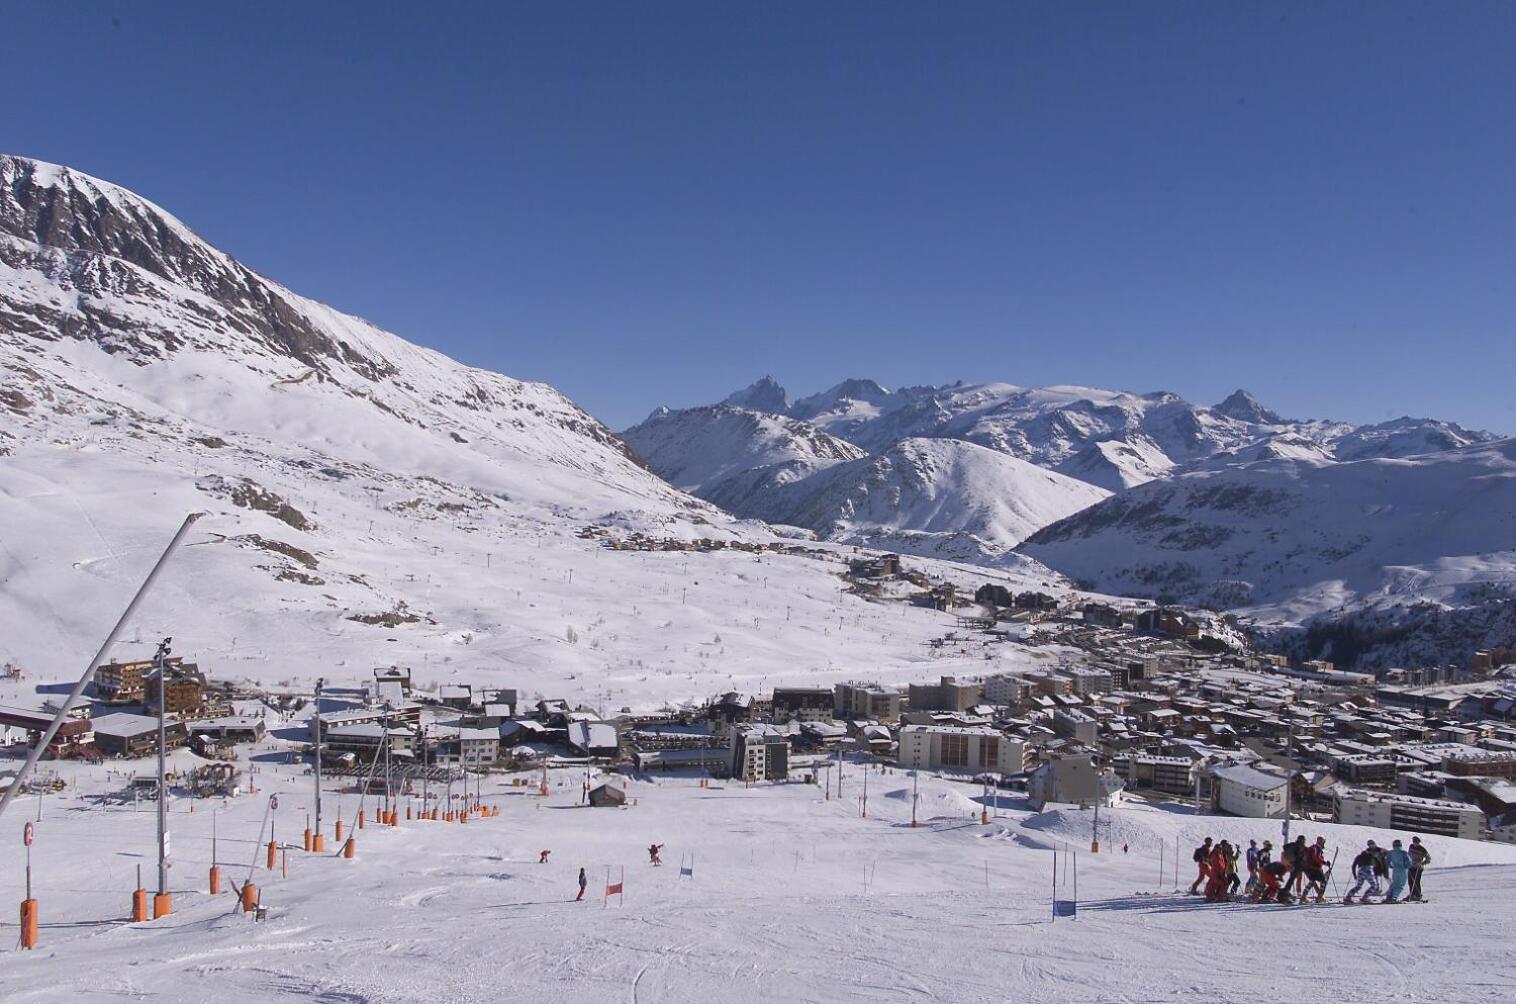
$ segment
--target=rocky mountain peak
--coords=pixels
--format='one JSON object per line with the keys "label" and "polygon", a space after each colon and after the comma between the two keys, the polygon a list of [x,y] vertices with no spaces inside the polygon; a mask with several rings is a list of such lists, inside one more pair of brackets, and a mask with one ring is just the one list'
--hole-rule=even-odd
{"label": "rocky mountain peak", "polygon": [[771,375],[765,375],[747,387],[728,396],[721,403],[758,411],[776,414],[786,414],[791,406],[787,391]]}
{"label": "rocky mountain peak", "polygon": [[1230,418],[1255,424],[1272,425],[1283,424],[1285,420],[1276,413],[1266,408],[1251,393],[1239,388],[1213,408],[1216,412]]}

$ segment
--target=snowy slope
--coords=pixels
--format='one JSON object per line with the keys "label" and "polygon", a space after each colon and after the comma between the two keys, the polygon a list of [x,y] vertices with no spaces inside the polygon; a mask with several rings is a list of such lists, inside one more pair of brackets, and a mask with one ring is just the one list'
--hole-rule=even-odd
{"label": "snowy slope", "polygon": [[1231,607],[1263,607],[1288,619],[1347,605],[1415,599],[1460,603],[1470,586],[1516,579],[1516,440],[1503,440],[1409,459],[1335,463],[1312,459],[1263,461],[1190,474],[1140,486],[1038,532],[1021,547],[1024,552],[1077,579],[1108,591],[1210,602]]}
{"label": "snowy slope", "polygon": [[[47,797],[33,852],[42,923],[40,948],[28,953],[0,945],[0,998],[39,1004],[117,998],[250,1004],[289,999],[335,1004],[570,1000],[684,1004],[709,1002],[1050,1001],[1071,1002],[1374,1004],[1389,1000],[1487,1004],[1508,1000],[1516,969],[1508,943],[1516,848],[1429,836],[1428,903],[1416,907],[1212,905],[1182,894],[1192,875],[1188,853],[1202,835],[1238,841],[1280,836],[1277,822],[1187,815],[1136,803],[1100,813],[1102,854],[1088,854],[1092,813],[1063,809],[1037,814],[1003,795],[988,826],[978,825],[979,787],[922,776],[918,828],[910,828],[911,779],[904,771],[870,769],[867,819],[861,813],[864,767],[848,764],[841,798],[804,784],[698,786],[695,778],[623,779],[630,805],[622,811],[577,807],[581,771],[555,771],[546,800],[492,778],[484,782],[485,801],[502,806],[502,816],[456,824],[410,821],[358,831],[355,860],[299,851],[311,779],[271,749],[258,777],[259,795],[172,809],[174,915],[141,925],[123,922],[137,863],[153,849],[153,812],[99,804],[100,768],[82,769],[75,789]],[[1336,890],[1343,892],[1344,860],[1372,837],[1383,843],[1396,834],[1329,824],[1296,823],[1307,836],[1323,835],[1339,858]],[[252,866],[268,793],[278,794],[274,835],[293,842],[287,873]],[[253,878],[269,914],[260,924],[235,912],[227,886]],[[1074,898],[1074,861],[1052,849],[1077,851],[1077,920],[1051,922],[1049,901],[1055,875],[1063,898]],[[324,797],[328,835],[339,811],[350,827],[358,805],[332,783]],[[224,880],[219,898],[204,892],[215,825]],[[9,901],[22,897],[19,868],[0,873]],[[17,847],[22,813],[11,812],[0,837]],[[624,882],[624,898],[605,901],[606,869]],[[573,903],[580,866],[590,881],[586,902]],[[647,863],[651,843],[663,844],[661,868]],[[1175,880],[1174,837],[1184,856]]]}

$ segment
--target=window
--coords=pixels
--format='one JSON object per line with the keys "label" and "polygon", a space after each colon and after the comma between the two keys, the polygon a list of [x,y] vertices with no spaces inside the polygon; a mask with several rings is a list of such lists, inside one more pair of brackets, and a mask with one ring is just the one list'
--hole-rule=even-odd
{"label": "window", "polygon": [[999,763],[999,757],[1000,739],[991,737],[986,737],[981,739],[979,746],[979,766],[983,768],[997,768]]}
{"label": "window", "polygon": [[946,766],[968,766],[968,741],[966,736],[953,734],[943,734],[942,739],[942,763]]}

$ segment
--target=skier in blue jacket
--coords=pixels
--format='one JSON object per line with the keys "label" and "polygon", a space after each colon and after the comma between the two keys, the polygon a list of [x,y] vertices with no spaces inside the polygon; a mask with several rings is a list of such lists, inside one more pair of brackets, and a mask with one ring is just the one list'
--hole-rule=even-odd
{"label": "skier in blue jacket", "polygon": [[1388,856],[1388,863],[1391,874],[1391,883],[1383,903],[1398,903],[1406,888],[1410,870],[1413,864],[1410,854],[1403,848],[1401,840],[1393,840],[1392,848]]}

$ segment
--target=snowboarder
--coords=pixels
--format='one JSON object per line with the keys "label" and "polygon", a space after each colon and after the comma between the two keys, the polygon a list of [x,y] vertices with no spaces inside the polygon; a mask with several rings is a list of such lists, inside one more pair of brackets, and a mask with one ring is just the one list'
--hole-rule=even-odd
{"label": "snowboarder", "polygon": [[1386,860],[1392,876],[1389,890],[1383,901],[1387,904],[1400,902],[1402,895],[1406,889],[1409,872],[1413,862],[1409,853],[1404,849],[1400,840],[1396,839]]}
{"label": "snowboarder", "polygon": [[1364,850],[1353,859],[1351,866],[1355,881],[1344,899],[1344,903],[1352,903],[1362,887],[1368,887],[1360,901],[1367,902],[1369,896],[1378,896],[1381,892],[1377,863],[1379,857],[1378,848],[1373,840],[1369,840]]}
{"label": "snowboarder", "polygon": [[588,882],[587,875],[585,870],[582,866],[579,871],[578,880],[578,894],[575,901],[583,901],[586,893]]}
{"label": "snowboarder", "polygon": [[659,854],[663,845],[657,844],[651,844],[649,848],[650,863],[655,866],[661,865]]}
{"label": "snowboarder", "polygon": [[539,864],[547,864],[551,852],[547,849],[540,850],[539,860]]}
{"label": "snowboarder", "polygon": [[1200,885],[1209,878],[1207,868],[1212,852],[1212,837],[1206,837],[1202,845],[1194,850],[1192,857],[1197,866],[1197,876],[1189,891],[1191,895],[1198,894]]}
{"label": "snowboarder", "polygon": [[1422,843],[1419,836],[1413,836],[1411,846],[1408,851],[1412,863],[1409,875],[1410,890],[1409,899],[1415,902],[1423,902],[1422,879],[1425,868],[1430,862],[1431,858],[1430,854]]}

